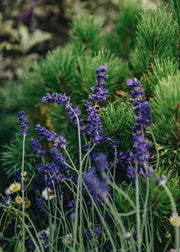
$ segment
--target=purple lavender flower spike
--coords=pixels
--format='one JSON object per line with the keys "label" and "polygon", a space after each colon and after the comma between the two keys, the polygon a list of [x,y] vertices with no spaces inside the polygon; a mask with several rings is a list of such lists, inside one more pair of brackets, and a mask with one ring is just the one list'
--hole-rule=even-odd
{"label": "purple lavender flower spike", "polygon": [[55,148],[51,148],[50,152],[53,158],[55,163],[59,170],[61,170],[66,173],[69,172],[70,169],[69,168],[66,164],[65,166],[65,157]]}
{"label": "purple lavender flower spike", "polygon": [[39,139],[33,138],[31,138],[30,143],[32,148],[37,156],[42,157],[44,157],[45,153],[45,151],[38,140]]}
{"label": "purple lavender flower spike", "polygon": [[66,139],[62,136],[60,136],[55,133],[48,130],[44,127],[39,124],[36,125],[36,130],[39,134],[40,135],[46,140],[51,142],[54,145],[52,146],[60,147],[58,148],[62,149],[66,148]]}
{"label": "purple lavender flower spike", "polygon": [[47,164],[41,164],[37,166],[36,170],[40,172],[39,173],[43,175],[47,175],[46,183],[45,184],[46,186],[51,188],[53,191],[54,186],[58,186],[61,182],[62,184],[65,177],[63,174],[59,174],[59,170],[55,163],[49,163]]}
{"label": "purple lavender flower spike", "polygon": [[150,155],[148,151],[148,150],[151,146],[144,138],[146,135],[146,129],[151,126],[152,121],[151,116],[151,110],[150,106],[145,100],[143,97],[144,93],[142,89],[141,88],[140,81],[136,80],[136,78],[133,82],[130,78],[130,80],[127,80],[127,84],[130,88],[131,90],[131,94],[133,101],[134,112],[136,116],[135,120],[135,124],[133,128],[134,136],[134,144],[133,146],[135,150],[135,153],[131,153],[130,158],[131,166],[129,165],[127,169],[127,171],[133,184],[134,184],[136,174],[135,171],[135,163],[139,164],[138,165],[139,172],[137,172],[147,178],[149,178],[152,176],[153,170],[149,163]]}
{"label": "purple lavender flower spike", "polygon": [[47,209],[45,204],[43,198],[37,198],[36,201],[37,209],[38,207],[40,211],[44,213],[45,217],[46,216],[50,215],[48,213],[48,209]]}
{"label": "purple lavender flower spike", "polygon": [[27,118],[28,117],[24,116],[24,111],[22,111],[18,113],[20,115],[19,120],[20,127],[21,129],[21,133],[26,136],[29,135],[28,130],[29,128]]}
{"label": "purple lavender flower spike", "polygon": [[81,133],[81,134],[85,132],[84,131],[85,128],[83,124],[81,116],[81,112],[79,108],[77,106],[77,108],[70,103],[70,97],[66,96],[66,94],[61,95],[63,94],[52,93],[52,95],[51,96],[48,92],[46,96],[42,98],[42,102],[49,103],[54,103],[54,102],[58,104],[58,105],[62,105],[66,110],[67,113],[71,120],[77,128],[78,124],[77,119],[77,117],[79,122]]}
{"label": "purple lavender flower spike", "polygon": [[93,144],[96,145],[100,143],[103,139],[103,137],[102,130],[103,126],[100,121],[100,116],[98,112],[97,114],[96,107],[97,103],[102,103],[105,99],[106,101],[106,95],[108,92],[108,90],[106,88],[107,75],[105,74],[108,67],[107,63],[105,66],[102,66],[97,69],[96,70],[96,83],[95,87],[91,87],[92,93],[92,95],[89,95],[90,102],[86,102],[85,105],[87,107],[87,111],[89,115],[88,118],[89,123],[87,125],[85,129],[85,131],[93,140]]}
{"label": "purple lavender flower spike", "polygon": [[89,95],[89,99],[96,103],[96,102],[101,103],[105,100],[106,100],[106,94],[109,92],[107,91],[109,90],[105,89],[106,85],[106,83],[108,76],[104,73],[106,73],[106,70],[108,67],[107,63],[105,66],[102,66],[97,69],[96,70],[96,85],[93,89],[93,87],[91,87],[92,93],[92,95]]}
{"label": "purple lavender flower spike", "polygon": [[101,179],[97,178],[96,169],[92,167],[85,173],[83,178],[86,185],[89,191],[92,195],[94,199],[99,200],[101,200],[107,197],[108,197],[110,191],[110,187],[108,184],[109,177],[105,174],[104,173]]}
{"label": "purple lavender flower spike", "polygon": [[108,165],[107,159],[106,155],[103,154],[99,154],[97,158],[97,167],[98,171],[102,173],[107,169]]}
{"label": "purple lavender flower spike", "polygon": [[86,126],[86,131],[87,135],[91,136],[93,140],[94,145],[96,145],[100,143],[103,138],[102,130],[103,126],[100,121],[100,116],[97,114],[95,109],[94,106],[91,106],[91,102],[90,104],[89,102],[84,105],[89,107],[88,108],[87,111],[89,115],[88,118],[89,123]]}

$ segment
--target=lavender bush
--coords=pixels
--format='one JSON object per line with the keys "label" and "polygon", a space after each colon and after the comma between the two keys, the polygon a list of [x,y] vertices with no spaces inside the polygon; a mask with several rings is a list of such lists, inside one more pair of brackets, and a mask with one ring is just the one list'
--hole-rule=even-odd
{"label": "lavender bush", "polygon": [[[77,130],[78,157],[73,157],[69,152],[67,142],[65,138],[39,124],[35,125],[39,138],[31,138],[30,143],[34,153],[40,160],[34,168],[34,176],[30,176],[25,168],[25,145],[29,132],[27,118],[23,111],[19,112],[21,132],[23,136],[22,161],[22,167],[16,174],[14,181],[7,189],[2,199],[0,207],[3,211],[0,221],[0,235],[6,252],[6,235],[8,235],[8,226],[13,227],[15,231],[11,238],[15,240],[14,251],[91,251],[136,252],[147,251],[152,252],[156,250],[154,240],[159,238],[156,232],[153,219],[157,210],[162,211],[157,206],[153,192],[163,187],[166,201],[170,201],[171,209],[171,214],[167,219],[168,225],[172,226],[172,243],[174,247],[170,251],[179,251],[180,243],[179,233],[180,221],[175,201],[167,185],[169,180],[163,175],[159,173],[158,158],[156,164],[151,165],[151,158],[150,149],[156,144],[154,135],[151,129],[152,121],[150,104],[146,101],[140,82],[136,79],[126,81],[130,88],[135,122],[132,130],[134,142],[131,150],[122,151],[119,142],[111,138],[103,129],[103,125],[101,121],[101,110],[106,99],[107,90],[106,85],[108,78],[107,71],[108,65],[96,68],[96,86],[91,88],[92,93],[85,104],[88,119],[84,121],[79,108],[72,105],[70,98],[65,94],[49,93],[41,99],[43,103],[55,103],[64,107],[68,116]],[[117,176],[119,165],[126,175],[125,184],[120,184],[121,178]],[[146,134],[151,134],[153,142],[149,143]]]}

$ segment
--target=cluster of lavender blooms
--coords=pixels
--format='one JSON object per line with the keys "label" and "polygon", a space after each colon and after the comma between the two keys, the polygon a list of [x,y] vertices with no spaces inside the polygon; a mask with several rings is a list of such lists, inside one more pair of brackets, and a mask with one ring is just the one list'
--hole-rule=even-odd
{"label": "cluster of lavender blooms", "polygon": [[19,122],[21,130],[21,133],[25,136],[29,135],[28,130],[29,128],[27,118],[24,114],[24,111],[20,111],[22,112],[19,112],[20,117],[19,118]]}
{"label": "cluster of lavender blooms", "polygon": [[46,156],[45,155],[45,151],[38,140],[39,139],[33,138],[31,138],[30,143],[32,148],[37,156],[42,157]]}
{"label": "cluster of lavender blooms", "polygon": [[60,147],[58,148],[62,149],[66,148],[66,139],[62,136],[60,136],[54,132],[52,132],[48,130],[44,127],[39,124],[37,124],[36,127],[37,127],[36,130],[39,134],[41,136],[46,140],[51,142],[54,145],[52,146]]}
{"label": "cluster of lavender blooms", "polygon": [[38,173],[41,175],[48,175],[46,181],[46,186],[51,187],[49,188],[53,189],[54,185],[55,187],[61,183],[62,183],[65,178],[66,177],[62,174],[60,174],[58,167],[54,164],[56,163],[49,163],[51,164],[47,163],[49,164],[41,164],[37,166],[36,170],[40,172]]}
{"label": "cluster of lavender blooms", "polygon": [[[93,167],[87,170],[83,177],[85,185],[86,183],[87,188],[93,197],[93,198],[99,202],[101,202],[104,198],[108,197],[110,191],[110,187],[108,183],[109,177],[105,172],[108,166],[107,157],[103,154],[99,154],[97,158],[97,169]],[[97,170],[100,174],[100,178],[98,177],[97,172]]]}
{"label": "cluster of lavender blooms", "polygon": [[135,164],[136,165],[137,163],[138,169],[138,173],[142,175],[147,178],[149,178],[152,176],[153,170],[149,163],[150,155],[148,151],[148,149],[152,146],[145,140],[146,132],[147,128],[151,126],[152,121],[151,116],[151,110],[150,106],[145,100],[143,97],[144,93],[142,89],[139,81],[135,79],[133,82],[130,78],[127,82],[127,84],[131,90],[131,94],[133,101],[134,112],[136,116],[135,119],[135,124],[133,128],[134,136],[134,144],[133,146],[135,150],[135,153],[131,153],[130,156],[130,163],[132,164],[127,167],[127,173],[129,174],[130,178],[133,183],[135,182],[136,172]]}
{"label": "cluster of lavender blooms", "polygon": [[[103,126],[100,121],[100,115],[96,112],[96,108],[94,107],[98,104],[96,103],[102,103],[105,99],[106,101],[106,95],[109,91],[104,88],[106,87],[107,75],[105,74],[108,67],[108,65],[107,65],[99,67],[96,71],[96,83],[95,88],[91,87],[92,93],[93,94],[88,96],[91,101],[86,103],[85,106],[87,107],[88,117],[88,124],[85,126],[83,123],[81,116],[81,111],[70,103],[70,97],[66,96],[66,94],[61,95],[63,94],[52,93],[52,95],[48,94],[44,97],[42,99],[43,102],[48,103],[57,103],[58,105],[62,105],[65,108],[68,115],[76,127],[79,125],[81,134],[85,133],[91,137],[93,141],[94,146],[95,145],[99,144],[102,139],[103,139],[102,128]],[[51,141],[54,145],[53,139],[55,138],[53,134],[52,136],[49,131],[45,130],[45,128],[40,126],[41,125],[37,125],[37,130],[40,135],[44,136],[45,139]]]}
{"label": "cluster of lavender blooms", "polygon": [[[56,188],[60,183],[63,183],[63,180],[72,178],[74,176],[71,174],[69,174],[69,168],[65,163],[65,157],[54,147],[50,149],[50,152],[54,160],[54,162],[45,164],[39,164],[36,168],[37,172],[38,170],[38,175],[35,179],[40,183],[38,184],[45,184],[45,186],[49,187],[52,189]],[[46,179],[45,181],[45,177],[46,175]],[[43,180],[41,179],[44,178]]]}
{"label": "cluster of lavender blooms", "polygon": [[[94,230],[94,236],[97,237],[101,232],[101,227],[100,226],[96,226]],[[87,228],[85,232],[88,239],[88,240],[92,240],[93,237],[91,233],[89,228]]]}
{"label": "cluster of lavender blooms", "polygon": [[51,148],[50,152],[54,160],[54,162],[57,167],[59,171],[63,171],[64,173],[68,173],[70,169],[65,163],[65,157],[55,148]]}
{"label": "cluster of lavender blooms", "polygon": [[37,208],[46,216],[50,215],[49,214],[49,211],[46,206],[43,198],[37,198],[36,201]]}

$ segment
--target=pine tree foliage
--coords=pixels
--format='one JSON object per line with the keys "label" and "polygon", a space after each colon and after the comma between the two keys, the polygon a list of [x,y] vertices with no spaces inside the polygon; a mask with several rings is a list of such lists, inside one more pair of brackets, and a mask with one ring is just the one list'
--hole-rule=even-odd
{"label": "pine tree foliage", "polygon": [[134,42],[136,30],[137,22],[137,18],[140,14],[142,11],[142,5],[140,0],[127,0],[122,3],[119,15],[116,21],[116,25],[113,31],[112,31],[108,34],[106,39],[108,47],[111,48],[112,52],[114,52],[118,55],[125,59],[129,58],[129,54],[130,52],[134,47]]}
{"label": "pine tree foliage", "polygon": [[132,53],[131,58],[131,63],[134,70],[137,73],[147,72],[147,70],[152,70],[152,65],[157,58],[164,59],[168,57],[172,58],[177,56],[177,42],[178,38],[177,27],[177,22],[173,19],[172,14],[169,10],[167,6],[159,4],[156,10],[146,10],[140,17],[138,21],[136,38],[135,43],[135,49]]}
{"label": "pine tree foliage", "polygon": [[12,82],[13,81],[8,81],[5,85],[0,87],[0,118],[4,118],[1,120],[0,127],[0,133],[1,145],[7,144],[7,140],[11,139],[12,138],[15,131],[15,128],[17,124],[17,111],[21,109],[22,103],[22,89],[20,84]]}
{"label": "pine tree foliage", "polygon": [[172,59],[168,57],[164,59],[155,59],[153,64],[152,65],[152,70],[147,72],[147,74],[144,74],[141,79],[142,84],[145,90],[146,94],[148,94],[148,96],[153,96],[154,90],[156,86],[159,82],[163,78],[167,79],[168,75],[176,75],[179,67],[179,62],[174,58]]}
{"label": "pine tree foliage", "polygon": [[172,0],[170,1],[173,13],[174,19],[177,20],[179,28],[180,30],[180,1],[178,0]]}
{"label": "pine tree foliage", "polygon": [[31,97],[31,102],[41,104],[41,98],[48,92],[66,93],[69,96],[71,96],[71,100],[73,104],[84,108],[83,103],[88,100],[88,96],[91,92],[90,87],[94,86],[96,81],[95,69],[101,65],[108,63],[108,80],[107,87],[109,91],[109,97],[113,95],[116,89],[122,88],[122,84],[125,80],[127,75],[129,75],[129,70],[127,64],[123,62],[120,58],[118,58],[108,50],[101,50],[97,53],[94,54],[94,56],[86,54],[79,55],[75,55],[73,51],[74,47],[68,46],[64,48],[59,48],[53,51],[48,53],[47,57],[40,62],[39,65],[35,64],[32,72],[28,73],[24,81],[24,97],[27,97],[28,93]]}
{"label": "pine tree foliage", "polygon": [[[10,144],[4,146],[4,151],[1,153],[2,157],[1,159],[3,164],[3,167],[6,172],[7,176],[9,177],[15,173],[16,171],[20,171],[21,170],[22,160],[22,135],[18,134],[17,134],[15,138],[13,138]],[[33,154],[33,152],[29,142],[29,139],[27,139],[26,144],[26,152],[25,163],[25,167],[28,172],[28,177],[30,177],[35,174],[35,169],[34,165],[37,164],[37,158],[35,154]]]}
{"label": "pine tree foliage", "polygon": [[156,138],[156,140],[159,145],[160,154],[162,162],[166,164],[170,167],[172,166],[178,168],[180,164],[180,151],[179,153],[180,145],[180,85],[179,87],[180,79],[180,74],[179,72],[174,76],[170,76],[166,79],[162,79],[156,87],[154,94],[155,94],[155,98],[150,100],[152,106],[152,110],[153,126],[152,128]]}
{"label": "pine tree foliage", "polygon": [[125,80],[126,76],[129,72],[129,70],[126,63],[123,63],[121,59],[118,58],[108,50],[104,50],[102,49],[92,57],[88,55],[83,55],[77,58],[77,70],[74,74],[74,77],[72,85],[68,89],[73,96],[74,97],[79,97],[79,99],[83,102],[87,100],[89,92],[90,93],[91,92],[90,87],[94,86],[96,81],[95,70],[97,68],[101,65],[108,64],[108,71],[107,69],[108,77],[107,88],[109,91],[109,95],[113,95],[116,89],[120,87],[121,85]]}
{"label": "pine tree foliage", "polygon": [[115,140],[119,140],[122,150],[127,151],[128,149],[132,149],[133,141],[132,132],[132,128],[134,124],[134,117],[131,104],[126,102],[121,99],[120,100],[113,103],[107,105],[107,107],[103,110],[102,111],[101,115],[101,119],[103,123],[105,131],[105,133],[110,135],[111,138]]}
{"label": "pine tree foliage", "polygon": [[48,53],[46,57],[41,60],[39,64],[35,63],[32,67],[31,72],[27,70],[25,78],[23,81],[24,96],[26,97],[29,93],[31,96],[31,103],[33,99],[35,103],[39,103],[43,95],[47,92],[65,92],[64,88],[64,84],[66,81],[70,81],[73,75],[74,62],[75,58],[74,51],[74,47],[70,45],[66,47],[62,48],[58,48]]}
{"label": "pine tree foliage", "polygon": [[85,50],[89,49],[97,51],[98,50],[103,47],[103,43],[102,38],[103,40],[102,33],[102,24],[99,19],[88,14],[80,14],[82,15],[78,15],[73,21],[72,26],[71,24],[72,30],[70,34],[70,40],[76,44],[77,45],[81,47]]}

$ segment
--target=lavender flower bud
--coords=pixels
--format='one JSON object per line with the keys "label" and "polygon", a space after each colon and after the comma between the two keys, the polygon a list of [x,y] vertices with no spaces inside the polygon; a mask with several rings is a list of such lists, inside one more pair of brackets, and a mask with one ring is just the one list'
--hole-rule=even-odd
{"label": "lavender flower bud", "polygon": [[21,133],[26,136],[29,135],[28,130],[29,128],[27,118],[28,117],[24,116],[24,111],[22,111],[18,113],[20,115],[19,120],[21,122],[19,122],[21,130]]}
{"label": "lavender flower bud", "polygon": [[31,138],[30,143],[32,148],[37,156],[44,157],[45,153],[45,152],[40,143],[38,140],[39,139],[33,138]]}

